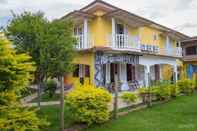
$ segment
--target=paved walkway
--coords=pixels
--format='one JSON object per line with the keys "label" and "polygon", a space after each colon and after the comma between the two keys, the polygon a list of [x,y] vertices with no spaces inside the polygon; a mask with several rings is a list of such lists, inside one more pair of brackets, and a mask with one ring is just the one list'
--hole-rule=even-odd
{"label": "paved walkway", "polygon": [[[50,101],[48,102],[41,102],[42,107],[43,106],[50,105],[57,105],[61,103],[58,101]],[[34,102],[35,103],[24,103],[23,106],[33,107],[34,106],[38,106],[38,103]]]}

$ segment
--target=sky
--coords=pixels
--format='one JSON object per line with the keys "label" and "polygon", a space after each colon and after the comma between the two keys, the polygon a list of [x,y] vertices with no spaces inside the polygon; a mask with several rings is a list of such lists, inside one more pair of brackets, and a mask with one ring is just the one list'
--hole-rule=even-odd
{"label": "sky", "polygon": [[[181,32],[187,35],[192,36],[197,36],[197,0],[103,0],[111,4],[136,14],[154,21],[158,23],[163,25]],[[71,11],[79,9],[86,5],[90,3],[95,0],[0,0],[0,26],[6,26],[12,17],[12,11],[17,14],[19,14],[25,11],[29,11],[34,12],[40,11],[44,12],[47,18],[51,20],[59,18],[64,15]]]}

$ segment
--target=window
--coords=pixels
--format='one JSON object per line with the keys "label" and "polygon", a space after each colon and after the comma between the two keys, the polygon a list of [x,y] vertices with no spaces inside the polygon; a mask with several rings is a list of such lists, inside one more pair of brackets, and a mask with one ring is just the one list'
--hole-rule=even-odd
{"label": "window", "polygon": [[186,50],[186,55],[197,55],[197,46],[190,46],[192,47],[187,47]]}
{"label": "window", "polygon": [[116,33],[119,34],[124,34],[124,25],[120,24],[117,24],[116,27]]}
{"label": "window", "polygon": [[79,65],[75,65],[73,75],[73,77],[79,77]]}
{"label": "window", "polygon": [[82,27],[75,27],[74,30],[74,35],[82,35],[83,34],[83,30]]}
{"label": "window", "polygon": [[176,47],[181,47],[180,42],[177,42],[176,45]]}
{"label": "window", "polygon": [[135,80],[135,66],[134,66],[131,64],[127,64],[127,81],[131,81]]}
{"label": "window", "polygon": [[90,66],[89,65],[85,65],[85,77],[90,77]]}

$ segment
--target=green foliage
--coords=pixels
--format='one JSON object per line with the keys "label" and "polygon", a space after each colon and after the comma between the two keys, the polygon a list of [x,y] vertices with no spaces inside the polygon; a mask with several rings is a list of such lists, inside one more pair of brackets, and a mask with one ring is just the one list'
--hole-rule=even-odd
{"label": "green foliage", "polygon": [[173,97],[177,97],[180,93],[180,91],[177,85],[175,84],[169,84],[168,87],[170,91],[170,96]]}
{"label": "green foliage", "polygon": [[52,98],[53,97],[57,88],[57,82],[55,80],[51,79],[49,79],[48,81],[47,79],[46,86],[45,92],[50,96],[48,97]]}
{"label": "green foliage", "polygon": [[[10,92],[10,91],[15,93],[20,94],[21,90],[24,90],[27,86],[29,84],[29,80],[32,80],[32,74],[35,69],[35,67],[33,67],[33,63],[31,61],[31,57],[25,54],[17,54],[13,48],[12,48],[10,43],[9,41],[0,39],[0,77],[1,75],[0,84],[0,93]],[[1,100],[0,103],[2,102]]]}
{"label": "green foliage", "polygon": [[69,107],[73,114],[76,119],[77,122],[82,122],[87,124],[90,125],[94,123],[102,123],[108,120],[110,116],[110,113],[108,109],[108,105],[111,100],[111,95],[105,90],[101,88],[97,88],[90,85],[82,85],[84,86],[79,86],[77,87],[66,96],[65,100],[68,107]]}
{"label": "green foliage", "polygon": [[10,106],[1,106],[0,109],[0,130],[3,131],[28,131],[26,130],[32,131],[36,131],[44,129],[48,124],[46,121],[38,118],[35,112],[37,111],[27,108],[22,107],[18,105],[14,105],[14,104]]}
{"label": "green foliage", "polygon": [[158,83],[156,86],[152,86],[148,88],[140,88],[138,91],[140,95],[140,96],[145,97],[147,97],[149,93],[154,97],[157,99],[155,100],[164,100],[172,98],[170,97],[175,97],[179,95],[180,94],[180,90],[179,89],[176,85],[177,84],[171,84],[167,82],[160,82],[162,83]]}
{"label": "green foliage", "polygon": [[170,95],[170,91],[168,87],[169,86],[156,86],[158,87],[154,87],[153,89],[157,100],[164,100],[169,99],[171,94]]}
{"label": "green foliage", "polygon": [[190,94],[194,92],[195,86],[195,82],[193,80],[185,79],[183,80],[179,80],[177,83],[177,85],[181,93]]}
{"label": "green foliage", "polygon": [[135,93],[129,92],[125,92],[121,95],[121,99],[122,98],[124,102],[129,103],[135,102],[137,99],[137,95]]}
{"label": "green foliage", "polygon": [[21,131],[30,130],[37,130],[41,129],[42,126],[46,125],[45,121],[37,118],[34,111],[29,110],[31,109],[22,108],[21,104],[19,103],[18,98],[20,97],[21,91],[25,90],[29,83],[29,82],[32,78],[32,74],[35,69],[32,62],[31,61],[31,57],[25,54],[17,54],[14,49],[11,45],[10,42],[4,39],[0,39],[0,77],[1,75],[0,84],[0,130],[17,130]]}
{"label": "green foliage", "polygon": [[63,20],[59,21],[57,20],[50,22],[45,18],[43,13],[39,12],[35,13],[25,12],[19,15],[14,14],[14,16],[12,20],[5,30],[8,37],[13,41],[15,46],[19,52],[24,52],[29,54],[35,62],[37,67],[36,74],[36,81],[42,81],[46,78],[55,76],[62,75],[66,72],[69,72],[71,67],[71,62],[73,58],[74,46],[76,42],[75,38],[73,36],[73,26],[72,22]]}

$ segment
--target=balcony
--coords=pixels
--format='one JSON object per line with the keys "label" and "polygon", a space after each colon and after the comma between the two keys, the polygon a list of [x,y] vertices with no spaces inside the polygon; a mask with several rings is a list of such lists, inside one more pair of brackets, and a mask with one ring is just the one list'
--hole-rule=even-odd
{"label": "balcony", "polygon": [[177,47],[173,48],[165,49],[167,48],[162,48],[158,49],[161,51],[159,51],[160,55],[172,56],[177,57],[182,57],[182,48],[180,47]]}
{"label": "balcony", "polygon": [[110,35],[108,39],[109,46],[114,49],[119,50],[123,50],[138,51],[139,53],[140,49],[140,44],[139,37],[137,36],[131,36],[124,34],[116,34],[114,35]]}
{"label": "balcony", "polygon": [[156,54],[168,56],[181,57],[182,57],[182,48],[180,47],[172,48],[166,49],[168,48],[160,48],[159,46],[155,45],[151,45],[141,44],[141,51],[149,54]]}
{"label": "balcony", "polygon": [[76,50],[77,48],[79,50],[91,48],[93,45],[93,41],[90,36],[91,35],[88,35],[86,40],[85,38],[86,37],[82,34],[83,35],[75,35],[75,36],[77,40]]}

